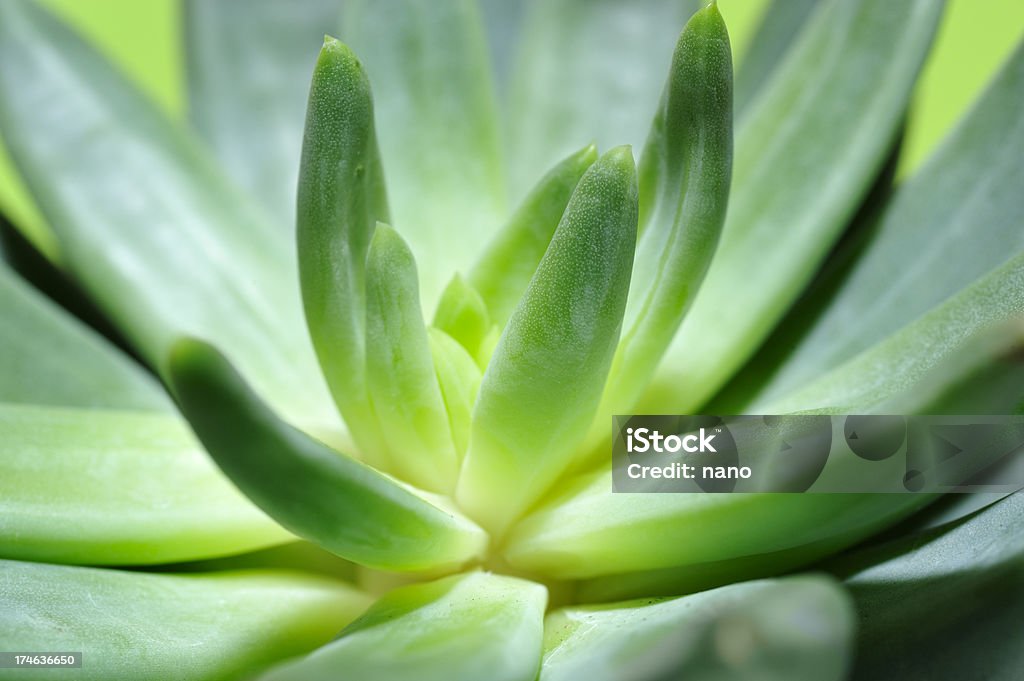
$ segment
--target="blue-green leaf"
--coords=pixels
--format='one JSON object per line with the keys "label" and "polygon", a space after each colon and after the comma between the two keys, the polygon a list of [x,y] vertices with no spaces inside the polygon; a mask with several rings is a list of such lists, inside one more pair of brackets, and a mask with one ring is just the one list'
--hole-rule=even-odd
{"label": "blue-green leaf", "polygon": [[1024,250],[1024,206],[1019,189],[1024,181],[1024,121],[1019,113],[1024,109],[1024,48],[1022,44],[970,112],[925,166],[897,190],[881,217],[870,229],[851,266],[843,273],[824,304],[800,303],[795,312],[809,327],[797,337],[786,337],[787,354],[783,363],[759,391],[762,404],[780,396],[821,373],[835,367],[893,333]]}
{"label": "blue-green leaf", "polygon": [[620,681],[660,681],[671,678],[692,681],[746,680],[753,681],[839,681],[846,678],[853,646],[854,612],[849,598],[835,582],[819,577],[800,577],[783,580],[741,583],[673,600],[652,600],[568,608],[551,613],[545,621],[545,653],[539,681]]}
{"label": "blue-green leaf", "polygon": [[[249,675],[274,662],[306,652],[322,644],[366,608],[368,597],[339,582],[295,573],[272,571],[232,572],[183,576],[150,574],[0,560],[0,640],[9,651],[74,651],[82,654],[81,669],[35,669],[27,675],[35,679],[80,679],[84,681],[166,681],[173,678],[194,681],[221,681]],[[7,669],[5,678],[21,678],[25,674]]]}
{"label": "blue-green leaf", "polygon": [[338,0],[297,0],[283,4],[274,0],[188,0],[184,3],[185,51],[189,91],[190,120],[234,181],[262,204],[280,227],[290,234],[294,224],[295,193],[309,74],[316,60],[318,47],[324,34],[337,31],[342,7]]}
{"label": "blue-green leaf", "polygon": [[61,311],[4,266],[0,264],[0,314],[5,322],[0,327],[0,402],[12,403],[162,411],[172,407],[158,383],[94,332]]}
{"label": "blue-green leaf", "polygon": [[829,567],[841,575],[854,598],[859,616],[858,650],[852,678],[858,681],[953,681],[970,678],[1010,681],[1018,678],[1024,666],[1024,652],[1019,635],[1024,606],[1024,534],[1020,520],[1024,511],[1024,494],[1018,493],[957,522],[851,554],[832,563]]}
{"label": "blue-green leaf", "polygon": [[481,18],[475,0],[351,0],[346,3],[343,24],[344,37],[364,62],[374,87],[378,129],[392,209],[391,224],[407,238],[421,268],[421,290],[424,307],[430,310],[454,270],[465,271],[502,219],[505,211],[504,185],[496,102]]}
{"label": "blue-green leaf", "polygon": [[772,0],[765,9],[759,25],[738,66],[735,82],[735,109],[737,118],[742,117],[762,93],[770,89],[770,80],[788,55],[792,46],[817,7],[821,4],[823,0]]}
{"label": "blue-green leaf", "polygon": [[513,578],[477,572],[394,590],[375,603],[366,613],[342,632],[338,639],[303,659],[283,666],[261,677],[260,681],[326,681],[340,678],[369,679],[376,681],[480,681],[534,681],[539,667],[543,632],[543,614],[548,594],[541,585]]}
{"label": "blue-green leaf", "polygon": [[829,0],[813,16],[755,106],[742,120],[736,134],[736,155],[729,209],[720,245],[692,308],[667,352],[642,408],[649,413],[688,413],[707,401],[757,348],[816,271],[870,187],[885,160],[904,115],[912,87],[934,35],[943,4],[932,0]]}
{"label": "blue-green leaf", "polygon": [[62,262],[147,361],[161,372],[171,342],[182,333],[207,338],[230,350],[232,358],[263,395],[305,427],[337,431],[340,425],[326,395],[302,325],[291,238],[282,230],[273,228],[219,175],[201,149],[95,51],[32,1],[0,2],[0,128],[20,172],[60,242]]}
{"label": "blue-green leaf", "polygon": [[640,149],[656,109],[676,39],[689,16],[701,6],[697,0],[646,0],[623,3],[612,0],[527,0],[506,109],[513,197],[522,196],[539,175],[563,157],[593,140],[603,149],[626,143]]}
{"label": "blue-green leaf", "polygon": [[180,418],[168,414],[0,404],[0,555],[11,558],[66,563],[117,564],[152,564],[228,555],[288,541],[292,536],[255,507],[233,487],[208,458]]}

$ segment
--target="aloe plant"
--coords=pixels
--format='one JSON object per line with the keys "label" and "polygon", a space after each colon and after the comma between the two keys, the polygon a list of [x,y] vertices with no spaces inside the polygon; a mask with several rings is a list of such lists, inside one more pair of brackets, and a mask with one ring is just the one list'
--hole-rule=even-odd
{"label": "aloe plant", "polygon": [[1022,413],[1024,287],[1024,47],[1019,45],[974,106],[920,170],[894,187],[891,175],[913,87],[933,41],[943,4],[932,0],[774,1],[734,82],[729,36],[715,3],[423,0],[186,1],[189,127],[169,118],[84,40],[30,0],[0,2],[0,133],[47,226],[43,237],[22,223],[8,229],[0,295],[0,651],[79,651],[80,669],[0,670],[0,678],[165,679],[752,679],[1019,678],[1024,669],[1019,635],[1022,497],[841,494],[612,494],[607,428],[612,414],[638,412]]}

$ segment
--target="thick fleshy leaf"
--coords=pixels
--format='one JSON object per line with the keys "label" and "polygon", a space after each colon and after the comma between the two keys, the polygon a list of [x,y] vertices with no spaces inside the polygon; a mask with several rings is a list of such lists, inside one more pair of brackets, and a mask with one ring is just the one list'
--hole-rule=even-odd
{"label": "thick fleshy leaf", "polygon": [[[479,357],[485,346],[489,336],[495,329],[485,302],[475,288],[456,273],[442,294],[432,324],[434,328],[443,332],[456,341],[473,357]],[[487,362],[480,362],[484,367]]]}
{"label": "thick fleshy leaf", "polygon": [[[793,394],[774,402],[769,413],[814,409],[848,412],[852,409],[876,410],[888,400],[896,398],[930,374],[943,373],[948,366],[954,377],[959,368],[965,366],[960,355],[979,335],[1024,316],[1024,253],[1021,253],[909,325]],[[1005,395],[1002,391],[984,397],[998,399]],[[1015,404],[1009,403],[1003,409],[1012,408]],[[998,373],[989,377],[999,379]]]}
{"label": "thick fleshy leaf", "polygon": [[612,0],[528,0],[506,108],[513,196],[521,196],[545,170],[580,146],[595,141],[602,150],[626,143],[640,149],[657,106],[675,42],[688,17],[701,6],[698,0],[645,0],[625,3]]}
{"label": "thick fleshy leaf", "polygon": [[309,651],[327,641],[366,607],[368,597],[342,583],[299,573],[260,571],[178,576],[0,561],[0,641],[11,651],[53,650],[82,653],[81,669],[35,669],[28,675],[38,679],[78,679],[92,681],[165,681],[169,679],[220,681],[247,676],[276,661]]}
{"label": "thick fleshy leaf", "polygon": [[392,206],[392,225],[407,238],[421,268],[421,292],[425,309],[431,309],[454,270],[465,271],[505,215],[504,181],[495,95],[481,18],[475,0],[348,0],[342,25],[345,38],[364,62],[373,84],[380,142]]}
{"label": "thick fleshy leaf", "polygon": [[286,540],[290,536],[237,492],[202,451],[155,380],[93,332],[52,305],[6,270],[0,268],[0,394],[0,555],[22,559],[101,564],[150,563],[211,557],[249,550]]}
{"label": "thick fleshy leaf", "polygon": [[234,181],[262,204],[280,227],[290,234],[294,224],[295,194],[308,82],[323,34],[337,31],[342,7],[338,0],[300,0],[283,4],[274,0],[227,0],[214,2],[187,0],[184,6],[190,120]]}
{"label": "thick fleshy leaf", "polygon": [[[524,519],[512,532],[504,552],[512,565],[564,578],[610,574],[583,585],[580,592],[584,600],[698,589],[732,580],[777,573],[822,557],[868,536],[933,500],[931,494],[654,494],[638,495],[613,493],[610,471],[581,478]],[[1019,321],[1008,326],[984,327],[960,342],[957,353],[940,353],[938,362],[902,373],[889,366],[895,382],[858,393],[859,401],[841,401],[833,411],[840,413],[926,414],[1015,413],[1024,401],[1024,363],[1018,358],[1024,340]],[[659,536],[664,540],[650,543],[649,536]],[[902,357],[914,356],[916,352],[904,350]]]}
{"label": "thick fleshy leaf", "polygon": [[646,386],[694,298],[715,251],[726,212],[732,160],[732,65],[728,33],[715,3],[697,12],[685,26],[677,45],[665,90],[640,162],[640,237],[622,334],[606,387],[604,403],[595,424],[598,439],[605,440],[610,415],[629,412]]}
{"label": "thick fleshy leaf", "polygon": [[1020,521],[1024,511],[1024,493],[1018,493],[957,522],[858,552],[835,562],[829,567],[843,576],[853,596],[859,616],[858,650],[852,678],[861,681],[951,681],[968,678],[1010,681],[1019,677],[1024,665],[1024,648],[1021,644],[1020,624],[1024,611],[1024,532]]}
{"label": "thick fleshy leaf", "polygon": [[821,577],[800,577],[783,580],[740,583],[677,599],[658,601],[649,600],[597,606],[568,608],[551,613],[545,621],[545,653],[539,681],[618,681],[659,681],[676,678],[691,681],[745,680],[750,681],[839,681],[846,678],[853,646],[854,612],[848,596],[835,582]]}
{"label": "thick fleshy leaf", "polygon": [[1020,47],[973,109],[923,169],[901,186],[854,259],[826,301],[801,303],[794,313],[807,321],[802,335],[783,339],[788,349],[784,360],[761,390],[761,402],[769,401],[861,352],[944,301],[1024,249],[1024,205],[1019,190],[1024,180],[1024,81],[1024,48]]}
{"label": "thick fleshy leaf", "polygon": [[536,500],[567,466],[592,420],[618,338],[630,279],[636,235],[637,191],[635,164],[628,146],[610,150],[585,172],[571,198],[559,226],[522,299],[511,318],[485,371],[474,412],[470,442],[458,485],[457,499],[468,512],[499,534],[532,502]]}
{"label": "thick fleshy leaf", "polygon": [[[648,581],[660,584],[669,576],[674,592],[685,592],[722,583],[716,568],[727,569],[725,581],[770,574],[813,560],[862,539],[930,501],[926,495],[814,494],[634,494],[612,493],[611,472],[586,475],[521,521],[511,532],[504,553],[511,565],[559,578],[586,578],[610,574],[605,584],[593,584],[588,599],[596,592],[613,599],[633,592],[636,582],[620,573],[672,567],[667,575],[650,575]],[[733,570],[727,561],[737,561],[739,569]],[[774,554],[761,562],[762,554]],[[663,585],[653,593],[664,593]]]}
{"label": "thick fleshy leaf", "polygon": [[291,536],[243,497],[210,461],[180,418],[168,414],[0,404],[0,555],[12,558],[66,563],[117,564],[151,564],[227,555],[287,541]]}
{"label": "thick fleshy leaf", "polygon": [[467,448],[471,427],[472,410],[475,403],[482,377],[481,371],[466,349],[440,329],[428,329],[430,346],[439,384],[444,401],[456,450],[461,460]]}
{"label": "thick fleshy leaf", "polygon": [[225,359],[214,348],[196,341],[183,340],[175,345],[170,364],[172,384],[184,414],[218,465],[249,498],[285,527],[343,557],[370,567],[395,570],[451,569],[480,556],[488,539],[475,524],[361,463],[343,455],[283,422],[255,396]]}
{"label": "thick fleshy leaf", "polygon": [[829,0],[813,16],[754,108],[741,120],[736,137],[736,156],[729,209],[720,245],[692,307],[662,361],[657,377],[645,400],[643,410],[653,413],[688,413],[703,404],[755,350],[817,270],[883,166],[906,109],[912,87],[934,35],[943,3],[930,0]]}
{"label": "thick fleshy leaf", "polygon": [[297,202],[297,234],[302,296],[309,331],[327,383],[363,457],[383,467],[385,450],[369,401],[366,383],[365,259],[377,220],[386,220],[388,210],[373,123],[373,103],[366,75],[358,59],[345,45],[330,37],[325,39],[312,77],[302,153]]}
{"label": "thick fleshy leaf", "polygon": [[579,181],[585,172],[598,158],[597,147],[589,145],[556,164],[538,183],[489,245],[471,271],[468,279],[485,302],[491,319],[500,325],[505,324],[519,302],[546,250]]}
{"label": "thick fleshy leaf", "polygon": [[214,169],[202,151],[93,49],[31,1],[0,2],[0,127],[19,170],[60,241],[62,262],[148,362],[160,371],[172,340],[183,334],[207,338],[231,350],[231,356],[259,391],[303,426],[327,431],[339,428],[302,327],[291,240],[284,231],[271,228]]}
{"label": "thick fleshy leaf", "polygon": [[161,411],[169,409],[171,405],[158,383],[94,332],[67,315],[30,287],[4,266],[0,264],[0,316],[4,320],[0,330],[0,403],[13,403]]}
{"label": "thick fleshy leaf", "polygon": [[371,679],[378,681],[480,681],[534,681],[539,667],[543,632],[543,617],[547,596],[544,586],[523,580],[480,572],[395,589],[375,603],[366,613],[342,632],[338,639],[303,659],[283,666],[261,677],[260,681],[326,681],[340,678]]}
{"label": "thick fleshy leaf", "polygon": [[378,224],[369,248],[366,277],[367,379],[373,410],[377,417],[383,438],[389,450],[387,457],[391,471],[424,489],[447,494],[453,490],[458,470],[457,455],[420,305],[416,264],[408,247],[399,235],[388,225]]}
{"label": "thick fleshy leaf", "polygon": [[822,0],[772,0],[764,11],[760,23],[739,64],[736,73],[734,106],[737,118],[741,118],[752,106],[760,94],[769,89],[770,80],[787,56],[798,35]]}

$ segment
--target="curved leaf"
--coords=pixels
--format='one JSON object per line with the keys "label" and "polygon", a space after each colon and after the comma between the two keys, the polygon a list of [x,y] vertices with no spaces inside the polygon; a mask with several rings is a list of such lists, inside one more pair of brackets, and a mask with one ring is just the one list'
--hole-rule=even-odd
{"label": "curved leaf", "polygon": [[456,273],[442,294],[431,325],[455,340],[472,356],[479,356],[493,327],[487,306],[478,292],[457,273]]}
{"label": "curved leaf", "polygon": [[281,421],[249,389],[226,360],[214,348],[196,341],[183,340],[176,344],[170,362],[172,383],[184,414],[218,465],[249,498],[285,527],[342,557],[370,567],[394,570],[452,569],[482,555],[488,537],[470,521],[428,500],[373,469],[343,455]]}
{"label": "curved leaf", "polygon": [[342,42],[326,37],[312,77],[302,153],[297,200],[297,235],[302,298],[309,331],[328,386],[364,458],[383,466],[384,447],[369,401],[366,379],[365,258],[377,219],[386,220],[388,210],[373,124],[373,102],[365,72],[356,57]]}
{"label": "curved leaf", "polygon": [[479,293],[486,305],[492,320],[503,326],[517,306],[547,248],[574,191],[584,173],[598,158],[596,145],[589,145],[559,162],[539,181],[488,246],[470,272],[469,281]]}
{"label": "curved leaf", "polygon": [[627,678],[633,681],[659,681],[670,678],[691,681],[743,680],[754,681],[839,681],[846,678],[854,636],[854,612],[849,598],[835,582],[819,577],[799,577],[784,580],[741,583],[673,600],[631,602],[598,606],[566,608],[549,614],[545,623],[545,654],[539,681],[614,681]]}
{"label": "curved leaf", "polygon": [[855,261],[820,311],[806,304],[796,312],[811,317],[809,327],[801,336],[784,340],[790,349],[781,367],[761,389],[761,403],[775,399],[817,375],[835,367],[893,333],[1024,250],[1024,236],[1020,227],[1024,214],[1019,188],[1024,181],[1024,132],[1024,45],[1020,46],[972,110],[924,167],[898,189]]}
{"label": "curved leaf", "polygon": [[164,414],[0,404],[0,556],[30,560],[103,564],[151,564],[227,555],[287,541],[291,536],[243,497],[214,466],[179,419]]}
{"label": "curved leaf", "polygon": [[36,669],[31,678],[101,681],[164,681],[175,679],[218,681],[253,673],[267,665],[322,645],[366,607],[368,597],[336,581],[294,573],[263,571],[178,576],[0,561],[0,641],[12,651],[54,650],[82,652],[82,669]]}
{"label": "curved leaf", "polygon": [[[906,494],[645,494],[638,500],[636,495],[612,492],[611,472],[585,476],[526,517],[512,530],[504,550],[506,559],[516,568],[534,571],[556,578],[585,578],[613,574],[612,581],[629,571],[675,568],[674,589],[684,591],[707,586],[709,580],[702,570],[709,564],[783,552],[787,569],[808,562],[864,538],[929,502],[930,496]],[[766,561],[762,567],[755,559],[728,580],[778,571],[780,566]]]}
{"label": "curved leaf", "polygon": [[856,604],[861,625],[853,679],[924,681],[942,681],[971,678],[1011,681],[1024,669],[1024,648],[1020,644],[1020,622],[1024,612],[1024,532],[1020,522],[1024,509],[1024,493],[1018,493],[957,522],[861,551],[836,561],[829,567],[843,575]]}
{"label": "curved leaf", "polygon": [[213,168],[204,153],[119,73],[79,38],[34,3],[18,0],[0,3],[0,128],[22,175],[59,240],[63,263],[150,364],[162,372],[170,343],[182,334],[205,337],[230,350],[232,357],[258,390],[297,422],[318,430],[337,430],[340,426],[326,396],[301,321],[292,245],[285,232],[271,228]]}
{"label": "curved leaf", "polygon": [[[828,409],[842,413],[855,409],[876,409],[887,400],[896,398],[931,372],[942,371],[943,364],[955,369],[963,363],[952,361],[978,334],[1024,315],[1024,253],[1021,253],[914,322],[793,394],[778,400],[772,407],[778,413],[807,409]],[[928,347],[928,353],[919,352],[921,347]],[[1011,402],[1001,409],[1013,408]]]}
{"label": "curved leaf", "polygon": [[770,80],[788,55],[793,44],[822,0],[773,0],[764,11],[753,38],[744,52],[736,73],[735,86],[735,109],[738,119],[754,106],[759,95],[770,89]]}
{"label": "curved leaf", "polygon": [[908,104],[910,92],[933,37],[943,4],[932,0],[830,0],[815,13],[755,107],[742,120],[736,136],[736,155],[730,203],[721,243],[693,305],[668,350],[641,409],[649,413],[688,413],[705,402],[752,354],[813,275],[881,169]]}
{"label": "curved leaf", "polygon": [[495,97],[481,17],[475,0],[348,0],[342,22],[345,39],[362,58],[373,83],[380,142],[393,211],[390,223],[407,238],[421,268],[421,293],[425,309],[431,309],[454,270],[465,271],[505,215],[504,180]]}
{"label": "curved leaf", "polygon": [[190,120],[234,181],[264,206],[280,227],[290,233],[294,223],[296,172],[299,164],[308,78],[317,57],[317,49],[324,34],[337,31],[342,9],[338,0],[301,0],[284,4],[271,0],[225,0],[214,2],[188,0],[184,3],[185,51],[189,91]]}
{"label": "curved leaf", "polygon": [[539,667],[546,591],[541,585],[513,578],[478,572],[396,589],[380,599],[362,616],[341,633],[338,639],[303,659],[283,666],[261,677],[260,681],[326,681],[342,677],[388,681],[415,679],[419,681],[534,681]]}
{"label": "curved leaf", "polygon": [[622,334],[605,390],[604,403],[595,422],[595,439],[606,437],[608,416],[629,411],[644,390],[694,298],[717,246],[728,200],[732,158],[732,65],[728,33],[714,2],[692,16],[680,36],[662,99],[640,162],[640,235]]}
{"label": "curved leaf", "polygon": [[675,42],[688,17],[701,6],[697,0],[645,0],[625,3],[614,0],[527,0],[506,106],[512,188],[514,199],[522,195],[542,172],[573,151],[592,140],[603,150],[626,143],[640,149],[656,108]]}
{"label": "curved leaf", "polygon": [[430,346],[454,441],[460,461],[466,450],[470,433],[472,410],[475,403],[482,377],[481,371],[473,359],[462,346],[442,331],[435,329],[428,329]]}
{"label": "curved leaf", "polygon": [[0,264],[0,316],[5,321],[0,328],[0,402],[45,405],[57,405],[95,408],[163,411],[172,407],[159,384],[95,333],[61,311]]}
{"label": "curved leaf", "polygon": [[458,462],[449,422],[419,301],[416,264],[408,247],[399,235],[387,225],[378,223],[368,253],[366,278],[367,300],[367,380],[373,409],[378,419],[383,437],[389,449],[388,459],[393,472],[424,489],[450,494],[455,484]]}
{"label": "curved leaf", "polygon": [[457,488],[457,499],[466,510],[499,534],[532,502],[537,499],[569,463],[594,414],[618,338],[631,274],[637,217],[637,189],[635,168],[629,147],[620,147],[605,154],[583,175],[546,252],[516,310],[512,316],[485,371],[474,412],[470,442]]}

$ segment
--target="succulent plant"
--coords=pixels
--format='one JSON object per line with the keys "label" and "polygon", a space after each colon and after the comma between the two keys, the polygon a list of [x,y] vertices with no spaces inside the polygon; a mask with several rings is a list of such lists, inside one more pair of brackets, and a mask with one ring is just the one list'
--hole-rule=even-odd
{"label": "succulent plant", "polygon": [[943,12],[937,0],[776,0],[734,81],[729,37],[715,3],[456,0],[187,1],[185,16],[192,132],[169,118],[94,49],[34,2],[0,2],[0,133],[47,226],[7,228],[0,290],[0,652],[80,653],[80,668],[25,671],[0,658],[0,678],[165,679],[588,679],[1014,679],[1024,674],[1019,622],[1024,609],[1024,496],[893,494],[613,494],[607,443],[613,413],[1022,413],[1024,409],[1024,229],[1024,48],[1018,47],[974,106],[920,170],[893,184],[908,101]]}

